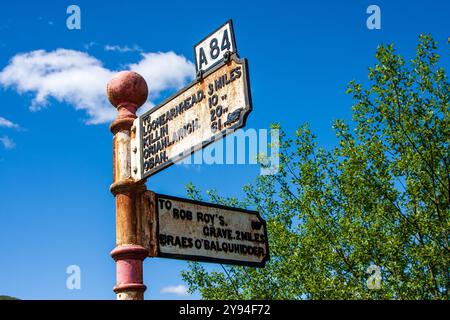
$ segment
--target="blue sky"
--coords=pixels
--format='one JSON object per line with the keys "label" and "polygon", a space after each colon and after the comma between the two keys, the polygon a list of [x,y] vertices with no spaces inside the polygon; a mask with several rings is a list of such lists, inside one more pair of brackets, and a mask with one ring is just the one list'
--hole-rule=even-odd
{"label": "blue sky", "polygon": [[[112,113],[105,101],[104,90],[108,77],[116,71],[129,68],[141,71],[149,82],[150,98],[147,109],[190,81],[192,75],[193,45],[228,19],[233,18],[239,56],[248,58],[254,110],[247,121],[247,128],[267,128],[271,122],[280,122],[285,130],[291,133],[302,123],[308,122],[324,147],[336,143],[330,124],[337,118],[350,119],[352,101],[344,92],[347,83],[353,79],[363,82],[367,80],[367,68],[374,63],[374,53],[378,44],[395,42],[399,52],[411,59],[420,33],[431,33],[440,44],[443,66],[449,67],[447,40],[450,29],[450,3],[446,1],[230,1],[145,1],[17,1],[0,3],[0,293],[27,299],[114,299],[112,288],[115,282],[115,265],[108,253],[115,247],[115,203],[108,189],[112,179],[111,156],[112,137],[108,127]],[[185,184],[192,182],[202,190],[217,189],[221,195],[242,197],[241,186],[254,180],[260,170],[254,165],[199,165],[193,166],[173,166],[150,178],[146,187],[157,192],[185,197]],[[183,285],[179,274],[186,262],[167,259],[147,259],[143,265],[147,299],[199,298],[162,292],[165,287]],[[81,267],[81,290],[67,290],[65,268],[74,264]],[[81,7],[81,30],[68,30],[66,9],[71,3]],[[381,7],[381,30],[368,30],[366,9],[371,3]],[[60,73],[45,68],[45,63],[51,63]]]}

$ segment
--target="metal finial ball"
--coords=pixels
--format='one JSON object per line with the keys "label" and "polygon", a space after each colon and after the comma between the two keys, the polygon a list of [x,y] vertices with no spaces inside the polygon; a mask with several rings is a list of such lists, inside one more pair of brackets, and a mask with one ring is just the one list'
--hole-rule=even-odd
{"label": "metal finial ball", "polygon": [[142,76],[135,72],[131,71],[123,71],[117,73],[109,82],[107,86],[107,94],[109,100],[113,106],[117,107],[124,103],[132,103],[139,107],[143,105],[147,99],[148,95],[148,89],[147,84],[145,80]]}

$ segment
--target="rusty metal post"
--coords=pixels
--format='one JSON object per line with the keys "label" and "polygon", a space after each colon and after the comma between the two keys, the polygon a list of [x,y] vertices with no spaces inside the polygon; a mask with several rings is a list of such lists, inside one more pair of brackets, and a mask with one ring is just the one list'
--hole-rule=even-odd
{"label": "rusty metal post", "polygon": [[132,177],[130,140],[135,131],[132,127],[136,114],[137,109],[145,103],[148,95],[148,90],[146,82],[139,74],[129,71],[123,71],[115,75],[107,85],[107,93],[110,103],[117,108],[118,114],[116,118],[110,125],[110,129],[114,136],[113,141],[113,184],[109,187],[116,200],[116,247],[110,254],[116,262],[116,285],[114,289],[118,300],[143,300],[146,287],[143,283],[143,261],[148,255],[148,250],[139,243],[138,228],[138,215],[137,208],[142,195],[146,190],[145,181],[135,182]]}

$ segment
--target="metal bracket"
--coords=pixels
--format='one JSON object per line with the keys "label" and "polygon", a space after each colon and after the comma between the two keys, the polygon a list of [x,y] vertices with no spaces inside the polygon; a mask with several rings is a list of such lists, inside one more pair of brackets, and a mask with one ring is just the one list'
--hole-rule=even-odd
{"label": "metal bracket", "polygon": [[154,257],[158,256],[157,236],[157,232],[156,197],[154,192],[148,190],[140,195],[138,205],[138,231],[139,243],[148,250],[149,257]]}
{"label": "metal bracket", "polygon": [[131,139],[130,143],[131,153],[131,176],[133,180],[138,181],[142,180],[141,160],[141,148],[140,144],[141,128],[139,118],[134,120],[133,125],[131,132]]}

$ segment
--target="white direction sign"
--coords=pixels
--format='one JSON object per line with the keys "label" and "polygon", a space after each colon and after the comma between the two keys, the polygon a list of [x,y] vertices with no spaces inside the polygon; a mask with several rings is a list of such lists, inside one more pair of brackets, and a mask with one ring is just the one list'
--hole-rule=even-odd
{"label": "white direction sign", "polygon": [[132,158],[133,178],[137,181],[152,175],[200,149],[245,125],[246,120],[251,110],[251,99],[248,76],[247,59],[239,59],[234,53],[227,61],[223,61],[205,73],[202,79],[195,81],[162,103],[136,119],[134,123],[137,132],[131,142],[131,146],[135,154]]}
{"label": "white direction sign", "polygon": [[229,55],[237,52],[236,47],[232,23],[232,21],[230,20],[206,37],[196,45],[194,47],[194,53],[197,73],[202,73],[213,67],[223,59],[225,55]]}
{"label": "white direction sign", "polygon": [[266,224],[258,212],[174,197],[155,193],[156,221],[156,230],[157,256],[178,259],[262,267],[269,258]]}

